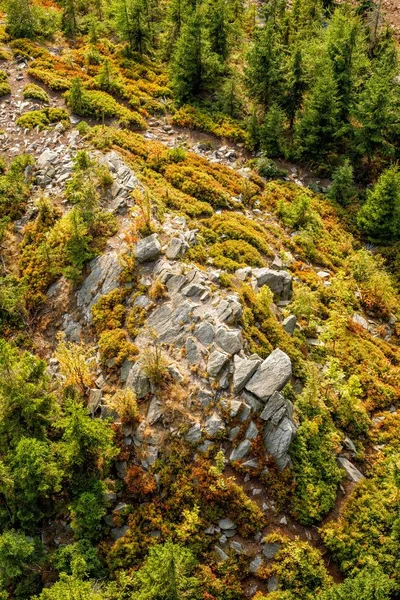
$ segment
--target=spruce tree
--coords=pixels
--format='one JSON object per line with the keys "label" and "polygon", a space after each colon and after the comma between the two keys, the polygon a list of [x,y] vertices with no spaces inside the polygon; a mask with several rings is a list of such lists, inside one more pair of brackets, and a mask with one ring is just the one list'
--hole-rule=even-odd
{"label": "spruce tree", "polygon": [[333,175],[332,185],[328,194],[329,198],[337,202],[343,206],[346,206],[357,194],[357,190],[354,183],[354,179],[353,168],[347,158],[342,165],[336,169]]}
{"label": "spruce tree", "polygon": [[76,0],[64,0],[64,3],[62,19],[62,28],[65,34],[73,39],[76,37],[77,31],[77,13]]}
{"label": "spruce tree", "polygon": [[266,109],[270,106],[273,101],[277,102],[281,98],[284,79],[284,59],[283,48],[279,32],[272,22],[256,32],[254,44],[248,56],[248,65],[246,71],[247,86],[250,92],[251,96],[255,99]]}
{"label": "spruce tree", "polygon": [[227,0],[209,0],[205,8],[206,12],[206,25],[211,51],[215,53],[225,60],[228,56],[229,52],[229,31],[230,27],[229,18],[229,5]]}
{"label": "spruce tree", "polygon": [[205,35],[200,11],[196,10],[183,27],[181,35],[177,43],[170,67],[171,77],[171,83],[178,103],[182,104],[196,97],[199,93],[208,89],[214,84],[221,73],[221,64],[217,55],[211,51],[209,43]]}
{"label": "spruce tree", "polygon": [[331,62],[333,75],[336,84],[337,96],[340,113],[340,117],[344,119],[347,117],[352,104],[354,89],[355,66],[354,64],[357,50],[356,43],[361,46],[362,42],[358,35],[358,31],[359,25],[357,21],[349,12],[346,6],[344,9],[337,9],[332,18],[327,31],[327,51]]}
{"label": "spruce tree", "polygon": [[264,122],[261,131],[261,147],[268,157],[277,157],[283,154],[284,146],[284,132],[285,112],[278,105],[273,104],[266,114]]}
{"label": "spruce tree", "polygon": [[128,42],[130,51],[133,52],[145,53],[149,47],[150,37],[144,0],[117,0],[115,19],[117,32],[123,40]]}
{"label": "spruce tree", "polygon": [[292,131],[296,114],[301,108],[304,93],[306,89],[306,85],[302,54],[301,50],[297,46],[291,57],[287,81],[287,85],[283,102],[284,107],[289,120],[289,127]]}
{"label": "spruce tree", "polygon": [[72,111],[80,115],[85,105],[84,93],[84,89],[83,84],[81,78],[75,78],[72,80],[72,84],[68,94],[67,102]]}
{"label": "spruce tree", "polygon": [[321,157],[325,157],[337,148],[337,143],[335,138],[339,129],[339,108],[336,93],[336,86],[328,62],[317,76],[315,83],[306,100],[304,106],[301,116],[295,130],[295,138],[296,152],[300,158],[308,158],[314,160],[320,160]]}
{"label": "spruce tree", "polygon": [[380,157],[385,158],[393,156],[395,150],[392,139],[397,129],[397,111],[392,80],[380,69],[374,73],[367,81],[359,97],[353,113],[356,124],[354,129],[355,151],[361,157],[365,156],[370,164],[373,158]]}
{"label": "spruce tree", "polygon": [[397,165],[388,168],[381,174],[376,184],[372,190],[368,190],[366,202],[359,211],[357,220],[359,226],[368,237],[384,242],[392,242],[400,239],[400,173]]}
{"label": "spruce tree", "polygon": [[34,37],[35,29],[34,17],[30,0],[7,0],[6,4],[7,14],[7,30],[12,37],[19,38],[30,38]]}

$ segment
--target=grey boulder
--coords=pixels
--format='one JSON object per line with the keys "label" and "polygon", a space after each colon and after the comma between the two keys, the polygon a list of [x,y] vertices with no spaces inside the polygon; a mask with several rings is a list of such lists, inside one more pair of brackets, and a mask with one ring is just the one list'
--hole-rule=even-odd
{"label": "grey boulder", "polygon": [[347,458],[343,456],[339,456],[337,459],[338,465],[345,470],[347,478],[351,481],[356,483],[365,478],[363,475]]}
{"label": "grey boulder", "polygon": [[246,439],[241,442],[237,448],[233,449],[230,455],[230,461],[235,461],[239,460],[243,458],[247,455],[251,448],[251,441],[247,439]]}
{"label": "grey boulder", "polygon": [[234,393],[237,394],[241,392],[247,383],[254,374],[261,363],[261,359],[243,359],[236,355],[234,358],[234,362],[233,385]]}
{"label": "grey boulder", "polygon": [[207,371],[210,377],[214,378],[218,376],[223,369],[229,362],[229,357],[227,354],[215,350],[209,357],[207,367]]}
{"label": "grey boulder", "polygon": [[150,382],[146,375],[140,362],[137,362],[132,368],[129,373],[126,383],[126,387],[132,389],[135,393],[137,398],[140,399],[146,397],[150,392]]}
{"label": "grey boulder", "polygon": [[223,350],[229,354],[235,354],[241,350],[243,346],[243,342],[241,332],[238,330],[229,330],[224,327],[221,327],[216,331],[215,340],[218,346]]}
{"label": "grey boulder", "polygon": [[292,421],[285,416],[278,425],[276,425],[269,421],[264,429],[264,444],[268,453],[274,457],[278,467],[282,470],[287,466],[290,460],[288,453],[289,447],[296,432],[296,428]]}
{"label": "grey boulder", "polygon": [[262,401],[266,402],[271,395],[276,391],[280,391],[290,380],[292,375],[292,367],[290,358],[282,351],[278,348],[273,351],[262,363],[254,374],[245,386],[246,390],[253,394]]}
{"label": "grey boulder", "polygon": [[260,287],[266,285],[270,288],[274,295],[275,300],[290,300],[292,293],[292,276],[285,271],[278,271],[266,268],[260,268],[256,269],[253,269],[253,273],[256,278],[257,286]]}
{"label": "grey boulder", "polygon": [[160,254],[161,249],[161,245],[158,239],[158,235],[155,233],[143,239],[136,243],[135,252],[135,256],[139,263],[142,263],[155,260]]}

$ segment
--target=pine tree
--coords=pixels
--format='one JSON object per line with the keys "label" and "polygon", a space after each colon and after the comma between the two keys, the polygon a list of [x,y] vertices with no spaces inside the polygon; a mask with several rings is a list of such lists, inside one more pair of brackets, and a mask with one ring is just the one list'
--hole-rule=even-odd
{"label": "pine tree", "polygon": [[347,158],[342,166],[338,167],[335,171],[333,175],[332,185],[328,193],[329,198],[337,202],[343,206],[346,206],[357,194],[357,190],[354,183],[354,179],[353,168]]}
{"label": "pine tree", "polygon": [[268,157],[276,157],[282,155],[284,147],[284,131],[285,113],[278,105],[273,104],[266,114],[264,122],[261,131],[261,147]]}
{"label": "pine tree", "polygon": [[34,17],[31,5],[30,0],[7,0],[6,4],[7,12],[7,30],[12,37],[19,38],[32,38],[35,33],[35,28]]}
{"label": "pine tree", "polygon": [[181,35],[177,43],[170,67],[172,88],[173,88],[178,103],[182,104],[194,98],[202,91],[206,90],[215,83],[221,72],[221,65],[218,56],[210,50],[209,43],[204,34],[203,26],[200,11],[195,11],[192,17],[188,19],[187,23],[183,26]]}
{"label": "pine tree", "polygon": [[289,72],[287,80],[287,86],[283,102],[284,107],[289,120],[289,127],[292,131],[296,114],[301,108],[304,93],[306,89],[306,84],[301,50],[297,47],[292,55],[289,68]]}
{"label": "pine tree", "polygon": [[391,166],[382,173],[373,189],[368,191],[366,201],[359,211],[357,219],[359,226],[366,235],[373,239],[390,242],[400,239],[400,174],[398,166]]}
{"label": "pine tree", "polygon": [[130,51],[142,54],[148,50],[150,38],[150,32],[149,32],[145,5],[143,0],[117,0],[116,9],[116,27],[119,34],[123,40],[128,42]]}
{"label": "pine tree", "polygon": [[278,30],[273,23],[269,23],[264,28],[260,29],[256,32],[254,45],[248,56],[248,66],[246,70],[246,74],[247,86],[252,97],[258,101],[266,109],[270,106],[273,101],[278,102],[281,97],[284,78],[284,73],[283,69],[284,61],[283,48]]}
{"label": "pine tree", "polygon": [[77,32],[77,13],[76,0],[64,0],[64,5],[62,19],[62,28],[65,34],[73,39],[75,39]]}
{"label": "pine tree", "polygon": [[392,80],[381,70],[377,70],[367,81],[359,97],[353,113],[357,124],[354,130],[355,149],[359,156],[366,156],[370,165],[373,157],[393,157],[395,149],[392,140],[398,128],[397,123],[397,111]]}
{"label": "pine tree", "polygon": [[207,32],[210,43],[210,49],[225,60],[228,56],[229,52],[229,31],[230,27],[229,6],[227,0],[209,0],[205,8],[206,12],[206,24]]}
{"label": "pine tree", "polygon": [[305,102],[301,116],[295,130],[295,144],[299,157],[317,160],[335,150],[337,144],[335,138],[339,128],[339,109],[336,94],[336,85],[331,71],[327,63],[318,75],[313,87]]}

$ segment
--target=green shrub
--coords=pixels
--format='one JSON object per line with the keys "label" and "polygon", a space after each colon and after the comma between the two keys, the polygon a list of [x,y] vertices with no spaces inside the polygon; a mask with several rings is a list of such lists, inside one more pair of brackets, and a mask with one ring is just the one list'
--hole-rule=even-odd
{"label": "green shrub", "polygon": [[99,339],[99,347],[101,358],[103,362],[111,361],[114,365],[119,366],[128,358],[132,359],[137,355],[138,351],[137,347],[129,341],[125,330],[120,328],[116,328],[112,330],[106,330],[101,333]]}
{"label": "green shrub", "polygon": [[248,266],[259,267],[263,266],[264,263],[260,254],[259,251],[247,242],[240,240],[228,240],[216,243],[209,248],[208,255],[212,257],[214,266],[231,272],[242,267]]}
{"label": "green shrub", "polygon": [[23,90],[23,97],[26,99],[33,99],[41,101],[45,103],[49,103],[49,96],[46,91],[36,84],[30,83],[25,86]]}
{"label": "green shrub", "polygon": [[362,231],[371,238],[376,240],[392,242],[400,238],[400,173],[397,165],[386,169],[381,175],[373,189],[367,191],[367,198],[365,204],[361,207],[357,218],[358,224]]}
{"label": "green shrub", "polygon": [[66,128],[70,124],[68,112],[64,109],[58,108],[47,108],[40,110],[35,110],[24,114],[17,119],[16,123],[19,127],[29,129],[29,130],[37,127],[41,130],[45,129],[53,124],[61,122]]}
{"label": "green shrub", "polygon": [[29,155],[22,155],[13,159],[7,172],[0,176],[0,215],[9,217],[13,220],[19,217],[24,211],[29,195],[30,188],[25,179],[25,171],[26,167],[34,163],[33,157]]}
{"label": "green shrub", "polygon": [[0,97],[5,96],[11,94],[11,87],[8,82],[7,74],[3,71],[0,70]]}

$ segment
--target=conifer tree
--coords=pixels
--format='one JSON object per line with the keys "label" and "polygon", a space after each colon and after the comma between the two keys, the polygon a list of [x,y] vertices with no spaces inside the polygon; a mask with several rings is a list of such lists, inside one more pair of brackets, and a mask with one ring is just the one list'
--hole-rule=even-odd
{"label": "conifer tree", "polygon": [[261,131],[261,147],[268,157],[275,157],[279,156],[283,153],[284,145],[284,132],[285,112],[277,104],[273,104],[266,114],[264,122]]}
{"label": "conifer tree", "polygon": [[388,157],[393,156],[394,152],[392,137],[397,129],[397,112],[392,79],[379,69],[368,79],[359,97],[353,113],[355,117],[357,125],[354,130],[355,150],[361,156],[366,156],[369,164],[375,156]]}
{"label": "conifer tree", "polygon": [[62,27],[65,34],[73,39],[76,37],[77,31],[77,13],[76,0],[64,0],[64,5],[62,19]]}
{"label": "conifer tree", "polygon": [[76,114],[81,114],[82,110],[84,107],[84,89],[83,84],[81,78],[74,78],[68,95],[68,104],[72,111],[78,113]]}
{"label": "conifer tree", "polygon": [[296,114],[301,108],[303,96],[306,89],[306,84],[301,50],[297,47],[293,53],[290,61],[286,92],[284,98],[283,105],[289,120],[289,127],[292,131]]}
{"label": "conifer tree", "polygon": [[337,144],[335,138],[339,130],[339,108],[336,93],[336,85],[331,71],[327,63],[318,75],[313,87],[308,96],[305,102],[303,111],[295,130],[295,139],[297,154],[302,158],[309,158],[316,160],[327,155],[336,148]]}
{"label": "conifer tree", "polygon": [[7,0],[6,4],[7,14],[7,30],[13,38],[32,38],[35,32],[34,17],[30,0]]}
{"label": "conifer tree", "polygon": [[119,34],[123,40],[128,42],[130,51],[142,54],[148,50],[150,38],[145,7],[144,0],[117,0],[116,7],[116,27]]}
{"label": "conifer tree", "polygon": [[346,205],[356,196],[357,192],[354,183],[354,179],[353,168],[347,158],[342,165],[336,169],[333,175],[332,185],[329,191],[328,197],[344,206]]}
{"label": "conifer tree", "polygon": [[357,219],[359,227],[371,238],[376,240],[392,242],[400,239],[400,174],[398,166],[391,166],[382,173],[373,189],[367,191],[367,198],[365,203],[360,210]]}
{"label": "conifer tree", "polygon": [[358,37],[358,22],[350,13],[346,6],[345,9],[337,9],[334,13],[327,31],[327,50],[332,66],[333,77],[335,79],[340,116],[342,119],[346,118],[351,106],[354,89],[354,65],[356,50],[356,42],[361,45],[361,41]]}
{"label": "conifer tree", "polygon": [[182,104],[197,96],[200,92],[205,90],[215,83],[218,76],[221,72],[221,65],[217,55],[211,51],[209,43],[204,33],[202,19],[200,11],[196,10],[183,27],[181,35],[177,43],[170,67],[172,88],[173,88],[178,103]]}
{"label": "conifer tree", "polygon": [[273,101],[278,102],[281,97],[284,78],[283,69],[284,60],[283,49],[279,32],[271,21],[265,27],[260,29],[256,32],[254,44],[248,56],[248,66],[246,70],[246,75],[247,85],[251,95],[254,98],[266,109],[270,106]]}
{"label": "conifer tree", "polygon": [[210,0],[205,7],[206,13],[207,32],[210,43],[210,49],[225,60],[228,56],[229,52],[229,7],[227,0]]}

